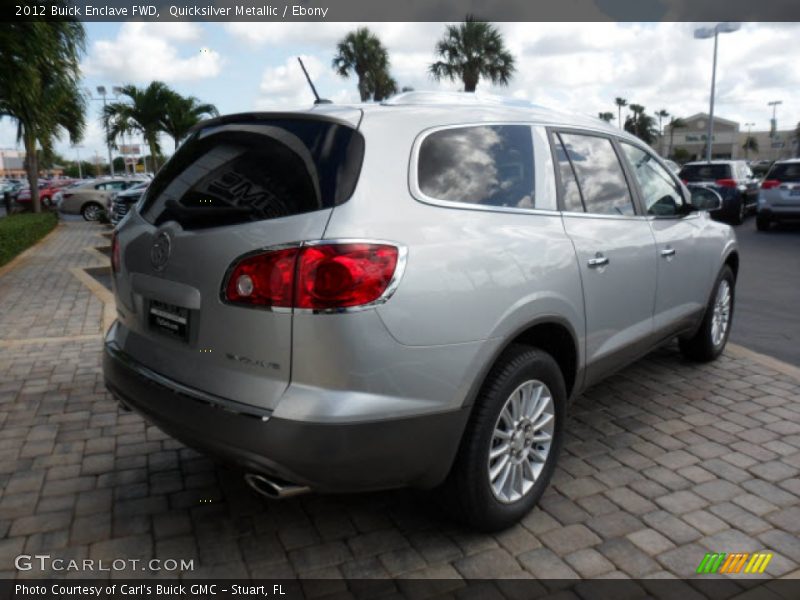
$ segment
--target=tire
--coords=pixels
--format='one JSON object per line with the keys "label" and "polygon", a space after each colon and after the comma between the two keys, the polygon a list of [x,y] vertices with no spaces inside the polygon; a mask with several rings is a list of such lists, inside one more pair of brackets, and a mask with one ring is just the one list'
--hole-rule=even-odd
{"label": "tire", "polygon": [[[542,350],[513,344],[501,357],[491,370],[483,385],[466,428],[454,465],[441,491],[449,513],[473,529],[488,532],[502,530],[516,523],[535,506],[548,484],[554,470],[563,440],[567,398],[565,382],[560,369],[554,359]],[[519,418],[520,426],[513,428],[510,410],[521,389],[531,391],[529,404],[520,407],[531,419]],[[497,458],[490,459],[490,452],[506,448]],[[509,434],[514,432],[507,442],[498,438]],[[490,468],[499,473],[492,482]],[[510,481],[512,472],[518,477]],[[547,414],[553,416],[546,424]],[[543,410],[537,418],[537,409]],[[549,443],[543,438],[550,435]]]}
{"label": "tire", "polygon": [[746,207],[745,202],[743,197],[740,197],[737,202],[733,215],[732,214],[731,224],[735,225],[739,225],[743,223],[745,219],[746,215]]}
{"label": "tire", "polygon": [[[679,338],[680,350],[688,359],[699,362],[709,362],[717,358],[723,351],[729,336],[734,313],[735,297],[735,279],[731,268],[726,265],[719,274],[702,322],[697,332],[690,338]],[[725,288],[727,288],[728,301],[724,327],[720,335],[719,328],[722,324],[719,320],[724,312],[725,305],[724,300]]]}
{"label": "tire", "polygon": [[758,231],[768,231],[771,227],[771,223],[770,219],[757,215],[756,220],[756,227]]}
{"label": "tire", "polygon": [[81,209],[81,214],[84,220],[92,222],[100,220],[100,215],[104,208],[99,204],[95,202],[90,202],[83,205]]}

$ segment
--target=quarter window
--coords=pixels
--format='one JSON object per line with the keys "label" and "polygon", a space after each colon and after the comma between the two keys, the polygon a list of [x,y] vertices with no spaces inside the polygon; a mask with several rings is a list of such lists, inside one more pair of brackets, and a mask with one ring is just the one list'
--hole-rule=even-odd
{"label": "quarter window", "polygon": [[428,197],[445,201],[488,206],[535,209],[533,147],[530,127],[519,125],[488,125],[452,128],[433,132],[425,138],[420,147],[418,161],[418,186],[420,191]]}
{"label": "quarter window", "polygon": [[579,186],[586,212],[594,214],[617,215],[629,216],[635,214],[632,198],[620,163],[611,141],[604,137],[566,133],[561,133],[559,136],[563,145],[563,150],[569,159]]}
{"label": "quarter window", "polygon": [[650,215],[661,216],[676,216],[682,214],[684,201],[680,190],[670,175],[655,159],[652,155],[641,149],[626,143],[621,143],[623,150],[630,164],[641,191],[646,213]]}

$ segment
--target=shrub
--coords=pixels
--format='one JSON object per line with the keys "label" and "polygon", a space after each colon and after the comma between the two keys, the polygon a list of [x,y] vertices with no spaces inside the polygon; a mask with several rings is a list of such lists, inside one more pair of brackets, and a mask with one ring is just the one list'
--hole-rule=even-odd
{"label": "shrub", "polygon": [[0,219],[0,266],[7,263],[20,253],[32,245],[53,229],[58,222],[57,214],[49,212],[44,213],[32,213],[12,215]]}

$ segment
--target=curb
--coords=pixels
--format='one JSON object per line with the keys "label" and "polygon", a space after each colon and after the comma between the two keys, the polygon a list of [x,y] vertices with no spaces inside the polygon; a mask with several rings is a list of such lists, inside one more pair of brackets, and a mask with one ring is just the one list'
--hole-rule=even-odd
{"label": "curb", "polygon": [[795,366],[767,355],[759,353],[737,344],[727,343],[727,353],[733,357],[746,358],[758,363],[768,368],[790,377],[800,382],[800,367]]}

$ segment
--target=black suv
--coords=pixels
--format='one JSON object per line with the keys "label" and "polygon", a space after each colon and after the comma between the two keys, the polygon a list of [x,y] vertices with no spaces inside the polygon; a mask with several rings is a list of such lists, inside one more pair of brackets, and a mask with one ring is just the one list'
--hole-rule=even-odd
{"label": "black suv", "polygon": [[687,185],[694,184],[712,188],[721,195],[723,203],[720,209],[711,213],[713,218],[735,224],[741,224],[748,213],[754,213],[757,208],[759,189],[758,179],[754,177],[749,167],[744,161],[734,160],[711,160],[686,163],[680,171],[679,176]]}

